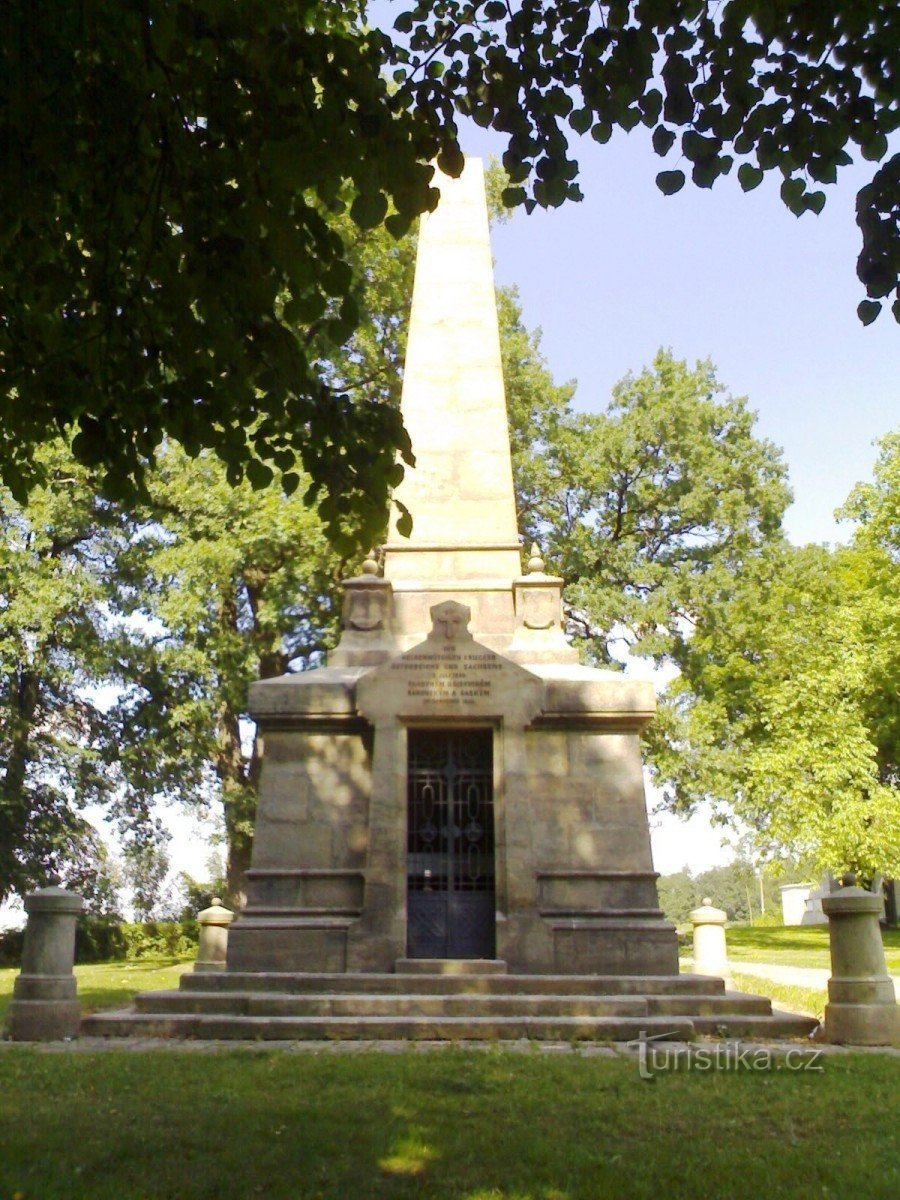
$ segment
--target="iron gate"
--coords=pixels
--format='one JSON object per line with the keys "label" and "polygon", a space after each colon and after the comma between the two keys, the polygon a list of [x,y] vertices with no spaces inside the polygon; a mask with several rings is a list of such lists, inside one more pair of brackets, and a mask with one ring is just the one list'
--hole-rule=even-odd
{"label": "iron gate", "polygon": [[409,729],[408,736],[408,906],[408,956],[412,958],[493,958],[495,954],[495,905],[492,730],[464,730]]}

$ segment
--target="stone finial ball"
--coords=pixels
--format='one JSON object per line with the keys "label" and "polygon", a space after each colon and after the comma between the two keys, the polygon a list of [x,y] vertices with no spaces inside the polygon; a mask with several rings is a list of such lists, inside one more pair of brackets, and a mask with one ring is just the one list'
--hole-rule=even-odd
{"label": "stone finial ball", "polygon": [[530,555],[526,569],[527,573],[541,573],[544,571],[545,563],[542,557],[537,543],[533,542],[531,548]]}
{"label": "stone finial ball", "polygon": [[846,872],[841,879],[841,887],[851,887],[855,886],[857,882],[857,878],[855,872]]}
{"label": "stone finial ball", "polygon": [[712,901],[710,897],[704,897],[702,900],[702,905],[706,907],[712,907]]}

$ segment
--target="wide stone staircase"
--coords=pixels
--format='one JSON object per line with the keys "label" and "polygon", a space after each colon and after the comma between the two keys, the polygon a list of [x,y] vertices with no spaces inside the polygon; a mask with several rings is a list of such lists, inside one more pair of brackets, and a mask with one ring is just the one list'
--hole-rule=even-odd
{"label": "wide stone staircase", "polygon": [[807,1037],[818,1025],[814,1019],[773,1010],[768,997],[726,991],[722,979],[690,975],[652,977],[648,976],[508,975],[505,963],[479,960],[401,960],[393,974],[237,973],[185,973],[178,990],[141,993],[130,1010],[100,1012],[82,1020],[82,1036],[273,1040],[496,1040],[505,1039],[627,1041],[644,1034],[690,1040],[698,1036],[766,1039]]}

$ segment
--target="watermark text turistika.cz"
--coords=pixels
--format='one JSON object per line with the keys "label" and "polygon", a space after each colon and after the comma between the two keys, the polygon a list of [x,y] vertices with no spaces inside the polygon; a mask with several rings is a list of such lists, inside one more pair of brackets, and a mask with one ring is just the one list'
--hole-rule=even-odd
{"label": "watermark text turistika.cz", "polygon": [[643,1029],[638,1038],[628,1044],[637,1048],[640,1077],[647,1079],[659,1072],[683,1072],[734,1071],[768,1072],[785,1070],[793,1072],[810,1071],[820,1072],[824,1070],[822,1049],[802,1046],[776,1051],[769,1047],[752,1045],[731,1040],[698,1046],[688,1045],[674,1046],[666,1043],[667,1034],[648,1035]]}

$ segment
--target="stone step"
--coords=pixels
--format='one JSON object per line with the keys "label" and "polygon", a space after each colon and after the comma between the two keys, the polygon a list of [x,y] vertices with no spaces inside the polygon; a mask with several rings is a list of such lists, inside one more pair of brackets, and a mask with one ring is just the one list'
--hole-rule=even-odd
{"label": "stone step", "polygon": [[713,1016],[723,1012],[729,1015],[769,1014],[771,1010],[771,1002],[768,997],[756,995],[729,992],[724,994],[671,996],[646,996],[647,1010],[651,1015],[685,1015],[693,1017]]}
{"label": "stone step", "polygon": [[475,1017],[381,1016],[359,1017],[312,1016],[294,1017],[202,1014],[153,1014],[125,1011],[94,1014],[82,1022],[82,1036],[188,1038],[243,1040],[508,1040],[512,1039],[618,1041],[635,1040],[642,1031],[649,1036],[667,1036],[680,1040],[691,1040],[694,1035],[693,1021],[684,1017],[590,1017],[586,1016],[560,1017],[501,1016]]}
{"label": "stone step", "polygon": [[262,992],[202,992],[194,990],[140,993],[135,999],[136,1010],[147,1013],[198,1013],[295,1016],[316,1015],[356,1016],[385,1015],[457,1016],[510,1015],[536,1016],[567,1015],[612,1016],[649,1014],[656,1016],[701,1016],[770,1014],[771,1006],[767,997],[734,994],[705,996],[632,996],[461,994],[441,995],[430,993],[385,994],[357,993],[301,994]]}
{"label": "stone step", "polygon": [[693,1024],[698,1036],[712,1036],[763,1040],[808,1038],[820,1025],[815,1018],[777,1010],[766,1013],[745,1014],[733,1013],[714,1015],[700,1015],[693,1018]]}
{"label": "stone step", "polygon": [[182,991],[217,991],[341,994],[392,994],[431,993],[444,995],[466,993],[530,995],[657,995],[698,996],[725,995],[724,983],[720,978],[685,974],[664,976],[492,975],[408,975],[365,973],[277,973],[230,972],[186,973],[179,980]]}
{"label": "stone step", "polygon": [[[474,1017],[479,1019],[490,1016],[594,1017],[643,1016],[649,1009],[645,997],[476,995],[468,994],[448,995],[420,994],[386,995],[365,994],[297,995],[270,993],[210,993],[170,991],[143,993],[134,998],[137,1012],[156,1014],[185,1013],[258,1016],[415,1017]],[[659,1012],[658,1016],[692,1014]]]}
{"label": "stone step", "polygon": [[507,971],[507,963],[501,960],[475,959],[413,959],[405,958],[396,960],[395,969],[396,974],[437,975],[444,976],[475,975],[479,976],[494,975],[505,975]]}

